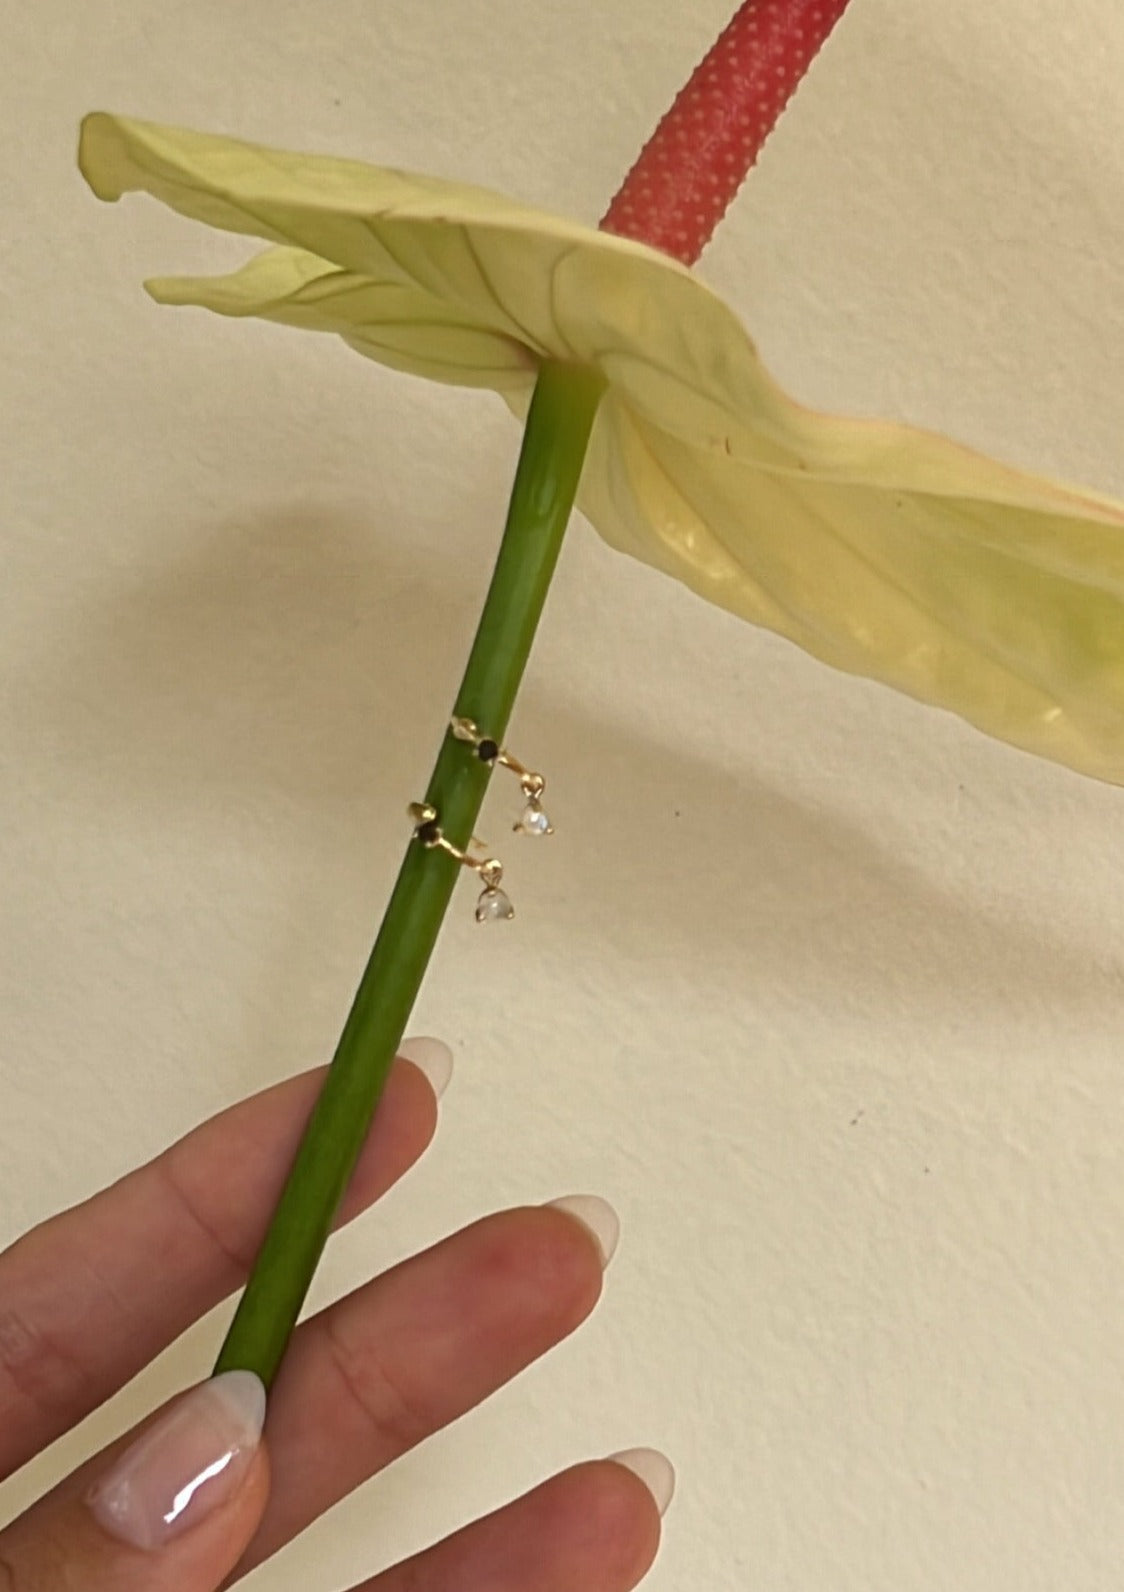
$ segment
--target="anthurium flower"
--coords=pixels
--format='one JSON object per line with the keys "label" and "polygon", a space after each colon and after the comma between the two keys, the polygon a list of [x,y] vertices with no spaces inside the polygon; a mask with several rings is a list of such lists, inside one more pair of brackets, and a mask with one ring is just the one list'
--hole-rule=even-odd
{"label": "anthurium flower", "polygon": [[[267,313],[334,330],[383,361],[455,381],[495,386],[527,416],[502,537],[478,625],[423,802],[407,806],[414,825],[391,897],[322,1087],[217,1360],[216,1371],[251,1370],[268,1386],[277,1373],[448,909],[459,869],[469,867],[483,884],[476,921],[511,919],[511,903],[497,891],[503,865],[469,850],[493,763],[513,708],[579,485],[593,427],[610,381],[600,361],[620,363],[622,381],[639,332],[603,338],[582,298],[591,299],[608,329],[630,305],[629,261],[663,270],[663,256],[627,247],[609,253],[626,274],[616,281],[588,253],[586,232],[490,196],[340,162],[309,162],[223,141],[96,117],[86,126],[81,154],[89,177],[106,198],[146,185],[181,209],[223,227],[261,233],[278,246],[227,282],[201,285],[227,313]],[[648,141],[601,225],[692,264],[733,198],[773,125],[850,0],[745,0]],[[165,283],[165,296],[191,301],[191,287]],[[566,322],[583,351],[565,344]],[[464,741],[465,725],[484,727]]]}
{"label": "anthurium flower", "polygon": [[522,414],[544,359],[594,365],[608,381],[586,462],[578,504],[609,544],[678,578],[701,596],[780,634],[836,668],[871,677],[961,715],[986,732],[1095,776],[1124,784],[1124,504],[1017,471],[933,434],[895,424],[828,417],[794,403],[772,380],[735,315],[694,273],[663,252],[472,187],[345,160],[284,152],[222,137],[97,114],[83,124],[80,165],[95,193],[107,200],[141,189],[188,217],[275,244],[228,277],[162,278],[146,284],[156,300],[337,334],[355,351],[393,368],[444,382],[494,389]]}
{"label": "anthurium flower", "polygon": [[150,282],[156,299],[334,333],[376,361],[445,382],[495,389],[526,422],[503,537],[448,726],[388,905],[329,1069],[215,1368],[275,1376],[440,930],[459,868],[470,867],[493,894],[501,866],[468,853],[491,769],[454,729],[469,720],[497,747],[509,720],[575,497],[610,543],[676,576],[706,598],[788,637],[819,657],[960,713],[988,731],[1102,777],[1124,782],[1121,648],[1124,507],[1108,499],[1010,470],[938,437],[901,427],[828,418],[796,405],[769,379],[739,322],[690,270],[810,63],[850,0],[745,0],[660,123],[596,231],[463,185],[101,115],[84,124],[81,167],[101,198],[144,189],[183,214],[272,245],[232,276]]}

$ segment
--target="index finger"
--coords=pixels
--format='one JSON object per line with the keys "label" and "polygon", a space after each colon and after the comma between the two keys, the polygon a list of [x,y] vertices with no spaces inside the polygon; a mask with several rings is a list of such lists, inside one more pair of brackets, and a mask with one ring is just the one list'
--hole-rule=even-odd
{"label": "index finger", "polygon": [[[40,1225],[0,1255],[0,1481],[110,1396],[189,1325],[235,1289],[248,1273],[326,1070],[320,1067],[267,1089],[212,1118],[153,1160],[90,1199]],[[385,1191],[422,1155],[437,1124],[434,1092],[418,1067],[399,1059],[394,1065],[338,1218],[346,1223]]]}

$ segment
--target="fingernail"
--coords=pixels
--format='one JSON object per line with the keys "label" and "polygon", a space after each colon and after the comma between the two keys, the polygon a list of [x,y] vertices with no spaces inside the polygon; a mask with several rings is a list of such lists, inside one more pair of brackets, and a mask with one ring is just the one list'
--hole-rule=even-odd
{"label": "fingernail", "polygon": [[613,1207],[600,1197],[591,1195],[571,1195],[548,1202],[551,1207],[562,1210],[579,1220],[593,1235],[601,1251],[603,1268],[608,1266],[616,1250],[620,1234],[620,1221]]}
{"label": "fingernail", "polygon": [[453,1054],[449,1046],[439,1039],[428,1037],[412,1037],[404,1040],[398,1047],[397,1054],[419,1068],[429,1081],[436,1097],[440,1099],[448,1084],[452,1073],[454,1061]]}
{"label": "fingernail", "polygon": [[661,1517],[666,1513],[674,1495],[676,1479],[674,1467],[665,1455],[655,1449],[642,1447],[620,1451],[607,1457],[631,1471],[645,1484],[652,1496]]}
{"label": "fingernail", "polygon": [[266,1412],[266,1394],[261,1380],[251,1372],[233,1370],[195,1387],[121,1455],[107,1475],[95,1484],[86,1500],[99,1524],[111,1535],[145,1551],[161,1548],[174,1537],[193,1526],[238,1491],[260,1440]]}

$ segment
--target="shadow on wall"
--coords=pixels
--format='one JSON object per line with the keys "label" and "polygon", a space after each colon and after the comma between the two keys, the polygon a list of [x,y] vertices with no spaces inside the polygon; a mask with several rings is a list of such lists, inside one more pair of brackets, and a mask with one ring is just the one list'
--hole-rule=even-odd
{"label": "shadow on wall", "polygon": [[[35,660],[20,697],[21,755],[50,759],[57,785],[121,816],[151,802],[166,823],[202,806],[234,826],[290,808],[289,823],[322,836],[339,859],[329,901],[295,901],[282,957],[291,967],[317,955],[318,910],[344,922],[369,918],[372,863],[390,841],[394,867],[406,801],[422,791],[466,651],[487,572],[468,582],[457,570],[393,561],[367,523],[309,512],[225,525],[199,540],[192,559],[135,584],[111,606],[76,616],[67,653]],[[561,707],[534,670],[519,709],[520,749],[548,771],[561,834],[533,870],[538,954],[565,954],[579,939],[627,967],[642,963],[669,978],[776,996],[787,987],[856,1010],[1013,1009],[1023,1016],[1044,1000],[1071,1010],[1102,999],[1112,974],[1051,922],[996,921],[829,806],[811,808],[741,771],[724,770],[675,745]],[[492,790],[481,831],[499,845],[513,793]],[[963,859],[949,855],[949,877],[965,873]]]}

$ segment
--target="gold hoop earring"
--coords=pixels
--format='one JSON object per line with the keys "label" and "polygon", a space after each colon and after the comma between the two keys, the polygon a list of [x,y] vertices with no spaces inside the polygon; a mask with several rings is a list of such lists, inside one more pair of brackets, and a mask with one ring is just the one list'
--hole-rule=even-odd
{"label": "gold hoop earring", "polygon": [[554,830],[541,804],[546,781],[541,774],[531,771],[503,748],[492,738],[482,734],[473,720],[455,716],[450,722],[450,730],[454,737],[473,746],[479,760],[489,766],[500,766],[515,773],[519,779],[525,800],[523,815],[513,827],[513,832],[534,837],[539,837],[553,834]]}
{"label": "gold hoop earring", "polygon": [[479,924],[510,920],[515,916],[513,904],[501,886],[503,871],[502,865],[497,858],[477,858],[453,845],[441,830],[437,810],[428,803],[411,803],[407,810],[415,825],[414,836],[426,849],[440,849],[462,865],[476,872],[483,886],[476,904],[475,917]]}

